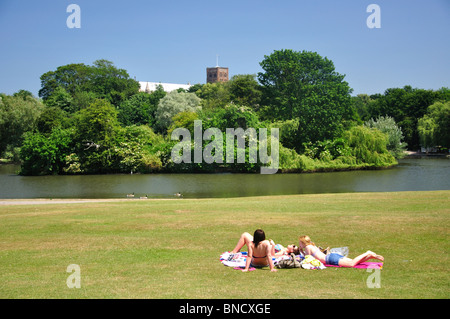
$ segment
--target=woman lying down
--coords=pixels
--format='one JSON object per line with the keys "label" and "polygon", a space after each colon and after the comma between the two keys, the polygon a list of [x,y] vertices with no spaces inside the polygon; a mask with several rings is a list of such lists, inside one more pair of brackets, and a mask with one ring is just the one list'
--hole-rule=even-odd
{"label": "woman lying down", "polygon": [[312,256],[324,264],[345,267],[351,267],[371,259],[377,259],[384,262],[384,257],[373,252],[369,251],[353,259],[345,257],[339,254],[329,253],[329,248],[323,249],[315,245],[308,236],[301,236],[299,239],[299,248],[295,245],[288,245],[286,248],[281,245],[277,245],[271,240],[266,240],[264,231],[260,229],[256,229],[253,236],[246,232],[241,235],[237,244],[231,252],[233,254],[238,253],[244,246],[248,246],[248,254],[246,260],[246,264],[243,270],[244,272],[248,271],[250,267],[259,268],[269,266],[271,271],[276,272],[272,257],[277,258],[290,255],[292,252],[296,255],[300,254],[304,256],[308,255]]}
{"label": "woman lying down", "polygon": [[369,251],[356,257],[352,259],[348,258],[336,253],[324,254],[311,240],[309,236],[304,235],[299,237],[299,245],[301,252],[305,255],[310,255],[312,256],[324,264],[342,267],[354,267],[359,264],[367,261],[371,259],[376,259],[384,262],[384,257],[373,252]]}

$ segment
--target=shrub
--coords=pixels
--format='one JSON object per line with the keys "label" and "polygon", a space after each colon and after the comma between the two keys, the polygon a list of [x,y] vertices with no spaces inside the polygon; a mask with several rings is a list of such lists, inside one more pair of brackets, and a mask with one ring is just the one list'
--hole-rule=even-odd
{"label": "shrub", "polygon": [[66,165],[66,158],[71,152],[72,148],[72,130],[64,130],[58,127],[53,129],[50,135],[46,136],[41,133],[26,133],[24,141],[20,152],[20,156],[22,160],[21,171],[21,175],[32,175],[55,174],[63,173],[63,170]]}
{"label": "shrub", "polygon": [[390,166],[396,164],[396,161],[392,154],[387,149],[388,136],[377,129],[370,128],[363,126],[355,126],[344,133],[344,139],[346,139],[348,145],[351,150],[351,154],[356,158],[356,164],[365,164],[368,166],[374,166],[381,167]]}
{"label": "shrub", "polygon": [[396,125],[395,121],[392,117],[386,116],[387,117],[379,116],[376,120],[372,119],[366,122],[364,126],[371,128],[375,128],[386,134],[388,138],[386,148],[395,158],[399,158],[403,157],[407,146],[403,141],[404,137],[401,129]]}
{"label": "shrub", "polygon": [[179,113],[184,112],[195,112],[201,109],[200,100],[195,93],[190,93],[178,92],[174,91],[169,93],[159,101],[155,116],[156,120],[156,129],[160,132],[165,133],[172,123],[172,118]]}

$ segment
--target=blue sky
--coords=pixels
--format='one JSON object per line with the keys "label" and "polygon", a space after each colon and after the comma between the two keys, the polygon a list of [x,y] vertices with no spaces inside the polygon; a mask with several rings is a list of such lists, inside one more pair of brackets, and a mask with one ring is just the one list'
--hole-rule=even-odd
{"label": "blue sky", "polygon": [[[410,85],[417,88],[434,89],[450,86],[450,1],[446,0],[316,0],[281,0],[277,1],[232,0],[222,1],[208,0],[174,1],[133,0],[121,1],[91,0],[42,0],[36,1],[0,0],[0,92],[11,94],[21,89],[29,90],[36,96],[40,88],[40,76],[44,73],[70,63],[83,63],[91,65],[97,59],[111,60],[116,67],[126,69],[130,76],[140,81],[179,83],[206,83],[206,68],[215,66],[218,54],[220,66],[229,67],[230,75],[243,74],[255,74],[261,71],[259,63],[275,50],[284,49],[315,51],[334,62],[337,72],[346,75],[345,79],[354,91],[352,95],[382,93],[388,88]],[[81,28],[68,29],[66,21],[70,14],[65,11],[72,2],[81,8]],[[371,13],[366,12],[367,5],[374,3],[380,6],[381,28],[368,28],[366,21]]]}

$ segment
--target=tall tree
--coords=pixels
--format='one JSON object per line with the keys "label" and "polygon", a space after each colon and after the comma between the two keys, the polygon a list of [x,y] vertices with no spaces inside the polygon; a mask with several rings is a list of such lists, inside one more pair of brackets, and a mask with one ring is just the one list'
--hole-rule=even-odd
{"label": "tall tree", "polygon": [[438,101],[448,101],[450,98],[449,89],[443,88],[437,91],[413,88],[410,86],[405,86],[402,88],[389,88],[384,93],[371,96],[371,103],[367,104],[367,111],[370,118],[376,118],[382,116],[391,116],[402,130],[409,149],[416,149],[420,146],[418,127],[418,120],[426,114],[429,106]]}
{"label": "tall tree", "polygon": [[87,108],[78,112],[76,118],[76,124],[74,138],[74,143],[76,148],[76,152],[79,157],[82,164],[82,170],[89,173],[93,172],[97,173],[116,172],[118,169],[120,159],[118,156],[116,148],[122,138],[123,132],[117,119],[117,110],[106,100],[98,99]]}
{"label": "tall tree", "polygon": [[262,94],[260,86],[256,79],[256,75],[246,74],[244,75],[234,75],[228,83],[230,94],[231,101],[237,104],[250,107],[256,111],[260,106]]}
{"label": "tall tree", "polygon": [[155,119],[156,111],[159,101],[167,94],[159,84],[156,90],[150,93],[142,92],[136,94],[132,96],[120,104],[119,109],[119,113],[118,117],[120,122],[125,126],[136,125],[148,125],[152,127],[155,123]]}
{"label": "tall tree", "polygon": [[418,129],[421,145],[425,147],[433,147],[438,146],[446,148],[450,148],[450,101],[444,102],[437,102],[428,107],[427,112],[423,117],[418,120]]}
{"label": "tall tree", "polygon": [[58,67],[55,71],[51,71],[47,72],[41,76],[41,88],[38,95],[45,101],[51,97],[60,86],[74,98],[78,92],[93,92],[97,98],[104,98],[117,107],[123,101],[132,95],[138,93],[139,89],[139,82],[130,78],[126,70],[122,69],[116,68],[112,62],[107,60],[102,59],[94,62],[93,66],[89,66],[84,64],[70,64]]}
{"label": "tall tree", "polygon": [[48,99],[58,87],[64,88],[67,92],[73,96],[77,90],[82,91],[90,91],[89,83],[92,75],[92,68],[82,63],[78,64],[71,64],[60,66],[54,71],[49,71],[45,73],[40,77],[41,81],[41,88],[38,94],[44,101]]}
{"label": "tall tree", "polygon": [[66,163],[66,158],[72,150],[72,130],[68,129],[64,130],[59,127],[55,127],[48,136],[38,132],[34,133],[28,132],[25,135],[25,139],[21,148],[20,154],[22,159],[21,172],[22,175],[59,174],[63,173],[63,169]]}
{"label": "tall tree", "polygon": [[344,80],[345,76],[336,72],[333,62],[325,57],[321,57],[318,53],[305,51],[299,52],[291,50],[280,50],[274,52],[263,60],[260,64],[264,71],[257,74],[263,90],[263,103],[269,107],[271,120],[287,120],[299,118],[296,149],[301,151],[304,143],[332,139],[341,135],[350,122],[359,118],[351,102],[350,94],[352,90]]}
{"label": "tall tree", "polygon": [[203,109],[208,110],[208,109],[213,110],[225,107],[226,104],[230,102],[230,93],[228,87],[228,83],[220,82],[213,83],[208,83],[204,84],[204,85],[194,93],[201,99],[201,105]]}
{"label": "tall tree", "polygon": [[138,93],[139,89],[140,83],[130,78],[126,70],[116,68],[112,62],[104,59],[95,61],[92,70],[92,77],[90,84],[92,87],[92,91],[96,93],[101,98],[106,98],[109,102],[117,107],[122,102],[134,94]]}
{"label": "tall tree", "polygon": [[36,123],[40,115],[44,109],[44,105],[40,101],[28,94],[21,94],[25,92],[19,91],[19,93],[12,96],[0,94],[0,156],[9,147],[20,147],[23,140],[23,135],[25,132],[32,131],[36,128]]}
{"label": "tall tree", "polygon": [[67,113],[72,113],[75,111],[72,106],[73,104],[73,99],[71,95],[67,92],[65,88],[58,86],[53,92],[45,101],[45,104],[49,107],[57,107],[64,111],[69,112]]}

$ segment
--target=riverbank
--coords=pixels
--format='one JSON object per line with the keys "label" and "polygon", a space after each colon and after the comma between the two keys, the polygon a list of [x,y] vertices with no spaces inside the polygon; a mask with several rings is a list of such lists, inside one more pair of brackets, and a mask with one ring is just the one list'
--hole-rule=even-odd
{"label": "riverbank", "polygon": [[448,153],[429,153],[421,152],[407,151],[405,157],[406,158],[416,159],[427,158],[445,158],[450,159],[450,154]]}
{"label": "riverbank", "polygon": [[[1,298],[89,298],[155,298],[234,299],[263,298],[267,299],[334,298],[447,298],[450,293],[448,267],[450,212],[448,205],[450,191],[323,194],[210,199],[154,200],[66,200],[49,204],[42,200],[30,201],[25,205],[0,205],[0,266]],[[284,245],[296,243],[299,235],[308,234],[318,245],[334,247],[349,246],[351,258],[370,249],[385,257],[384,268],[379,272],[380,288],[370,288],[367,284],[375,274],[362,269],[327,268],[323,270],[283,269],[271,274],[266,267],[249,273],[243,273],[224,266],[219,261],[220,253],[233,249],[242,231],[252,232],[257,228],[264,229],[267,236]],[[69,289],[66,283],[70,274],[66,270],[71,263],[80,266],[81,289]],[[427,242],[427,249],[420,252],[415,249]]]}
{"label": "riverbank", "polygon": [[134,199],[48,199],[42,198],[40,199],[0,199],[0,206],[23,205],[32,205],[55,204],[76,204],[91,203],[114,202],[119,202],[130,201]]}
{"label": "riverbank", "polygon": [[14,165],[0,165],[0,199],[32,199],[36,198],[59,199],[127,199],[127,194],[135,193],[135,200],[140,197],[174,199],[176,193],[181,193],[184,198],[209,198],[284,195],[324,193],[375,192],[440,190],[450,190],[450,161],[439,158],[426,158],[422,159],[403,159],[399,161],[399,165],[390,169],[347,171],[306,174],[272,174],[266,175],[256,174],[144,174],[78,175],[57,175],[32,177],[16,175],[18,167]]}

